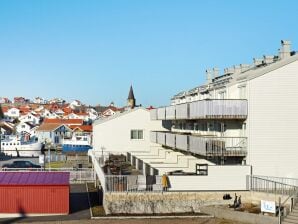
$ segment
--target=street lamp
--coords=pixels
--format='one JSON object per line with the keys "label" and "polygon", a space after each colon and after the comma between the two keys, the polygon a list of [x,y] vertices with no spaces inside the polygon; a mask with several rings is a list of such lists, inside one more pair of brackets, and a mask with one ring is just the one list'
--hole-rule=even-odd
{"label": "street lamp", "polygon": [[102,154],[101,161],[102,159],[101,163],[103,164],[104,163],[104,159],[103,152],[105,149],[105,147],[103,146],[101,146]]}

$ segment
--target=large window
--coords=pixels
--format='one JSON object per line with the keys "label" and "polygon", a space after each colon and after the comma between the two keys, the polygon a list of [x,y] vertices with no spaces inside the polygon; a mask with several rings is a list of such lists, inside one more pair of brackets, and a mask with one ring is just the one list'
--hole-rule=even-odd
{"label": "large window", "polygon": [[144,139],[143,132],[143,130],[131,130],[131,139],[133,140]]}

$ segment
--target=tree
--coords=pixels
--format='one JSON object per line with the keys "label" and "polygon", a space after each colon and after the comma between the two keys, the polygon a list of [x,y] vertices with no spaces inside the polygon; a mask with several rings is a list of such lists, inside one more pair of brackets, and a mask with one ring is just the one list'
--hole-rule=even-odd
{"label": "tree", "polygon": [[0,120],[4,118],[4,112],[3,114],[1,103],[0,105]]}

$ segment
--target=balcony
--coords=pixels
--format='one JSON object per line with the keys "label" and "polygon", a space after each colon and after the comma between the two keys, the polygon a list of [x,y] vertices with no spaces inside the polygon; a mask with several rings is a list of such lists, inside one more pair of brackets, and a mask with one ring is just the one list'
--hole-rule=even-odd
{"label": "balcony", "polygon": [[183,151],[192,153],[203,156],[220,157],[224,156],[225,157],[245,157],[247,153],[246,149],[247,149],[247,137],[223,137],[203,136],[199,136],[182,134],[161,132],[151,132],[151,137],[152,135],[153,142],[176,149],[182,150]]}
{"label": "balcony", "polygon": [[226,99],[220,100],[214,99],[216,100],[203,100],[186,103],[159,108],[150,111],[152,120],[174,120],[185,119],[183,120],[190,119],[247,119],[247,100],[237,99]]}

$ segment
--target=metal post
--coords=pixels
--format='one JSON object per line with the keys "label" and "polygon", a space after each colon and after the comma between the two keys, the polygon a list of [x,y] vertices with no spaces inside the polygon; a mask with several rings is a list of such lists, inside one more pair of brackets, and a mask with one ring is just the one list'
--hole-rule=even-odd
{"label": "metal post", "polygon": [[278,215],[279,213],[278,219],[278,223],[281,224],[281,197],[279,197],[279,202],[278,202],[279,204],[278,208],[279,206]]}
{"label": "metal post", "polygon": [[50,146],[48,149],[48,161],[49,167],[49,171],[51,171],[51,155]]}

